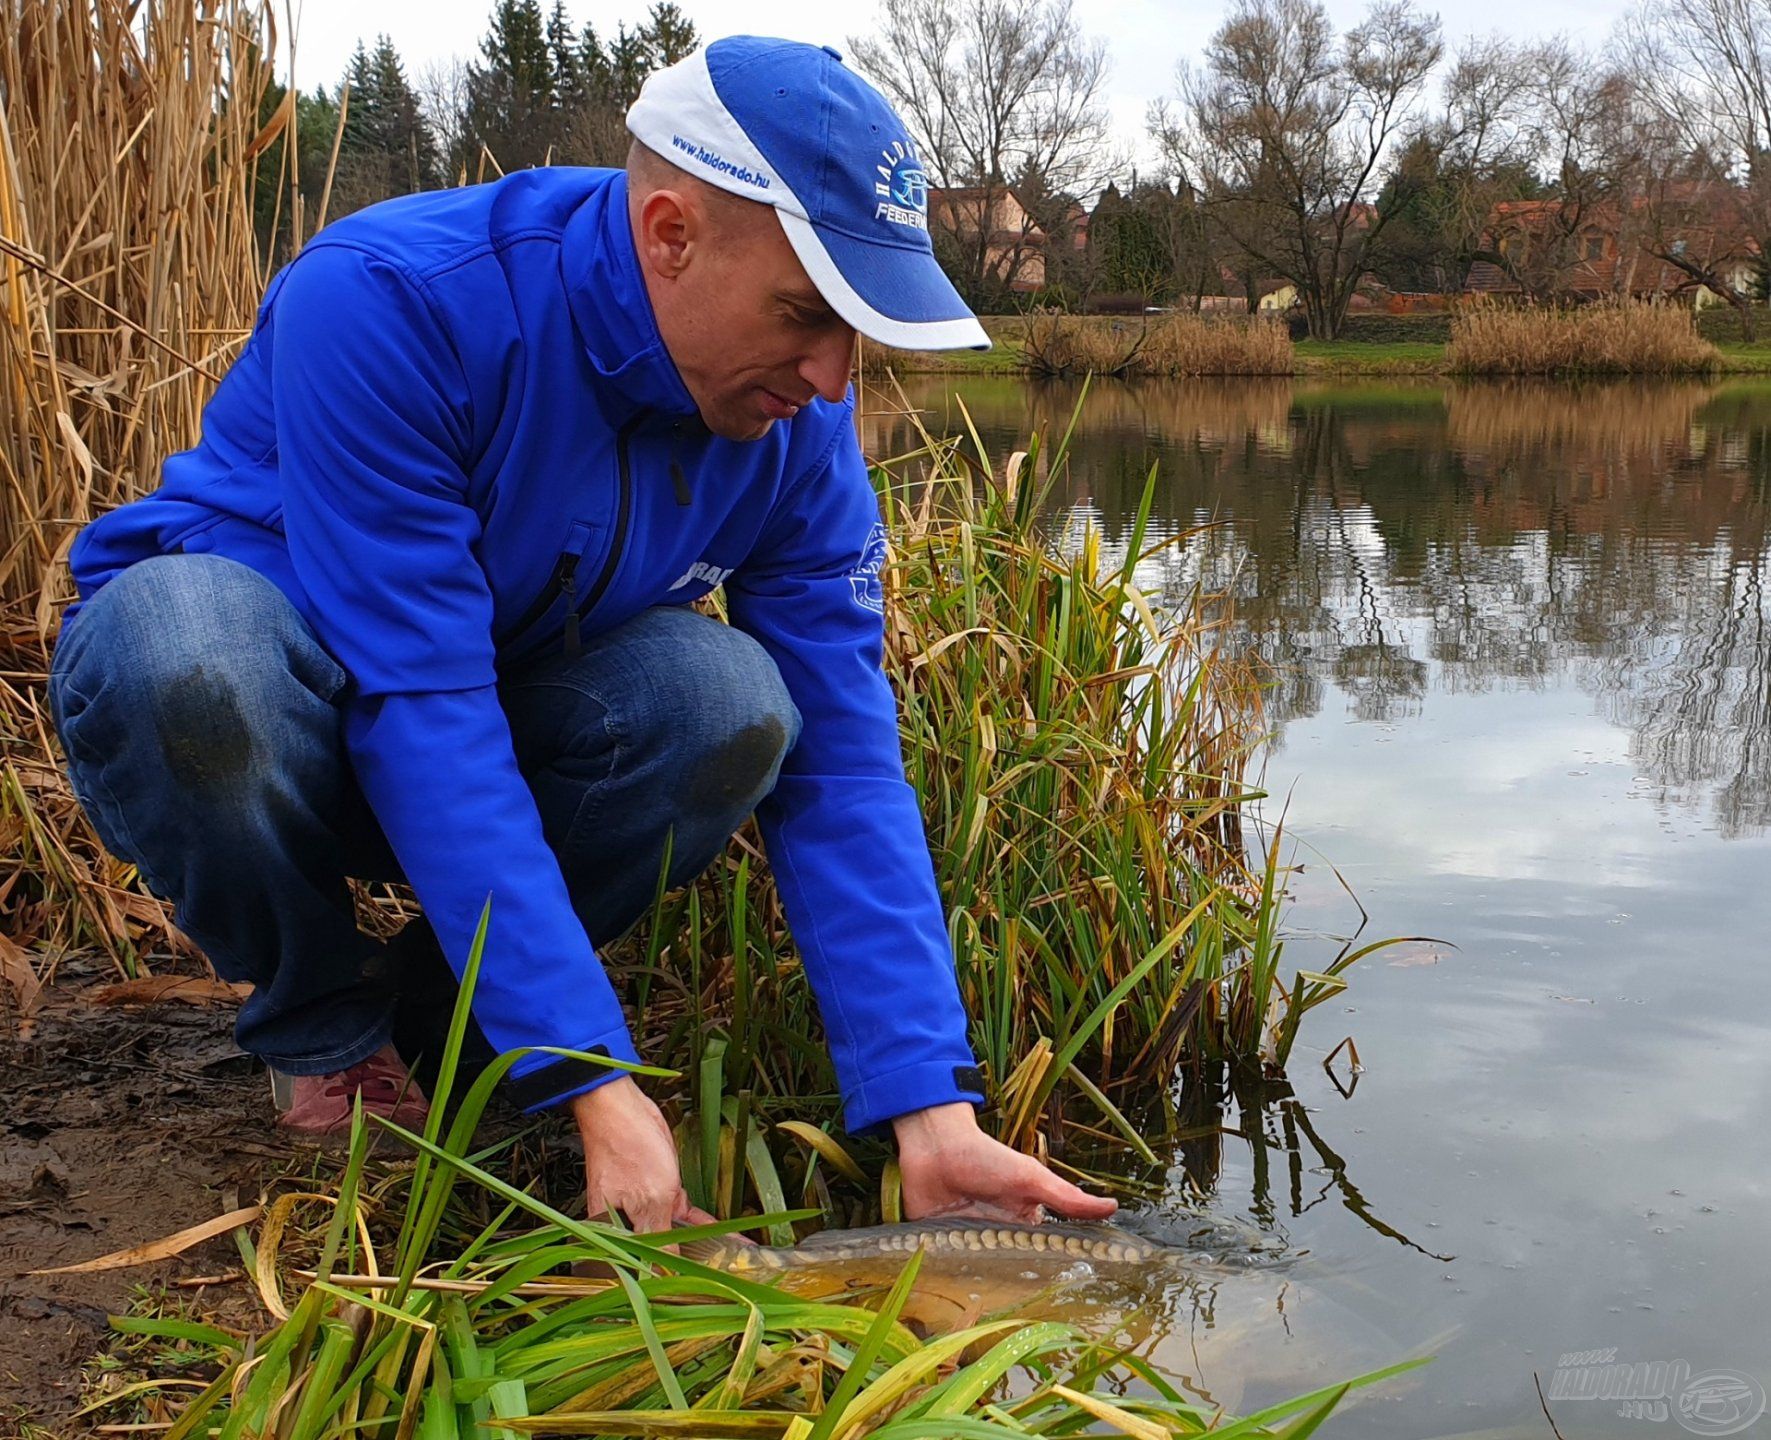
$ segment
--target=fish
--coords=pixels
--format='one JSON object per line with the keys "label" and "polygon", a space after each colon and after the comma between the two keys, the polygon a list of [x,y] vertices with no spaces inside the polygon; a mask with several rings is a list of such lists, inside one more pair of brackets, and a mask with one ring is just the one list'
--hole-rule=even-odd
{"label": "fish", "polygon": [[894,1273],[911,1252],[925,1251],[924,1275],[958,1266],[969,1269],[997,1261],[1024,1271],[1031,1263],[1050,1269],[1050,1263],[1088,1262],[1092,1266],[1139,1266],[1182,1253],[1179,1248],[1147,1240],[1119,1227],[1060,1223],[1024,1225],[965,1219],[821,1231],[791,1247],[753,1245],[725,1237],[683,1246],[686,1257],[733,1273],[758,1274],[813,1268],[854,1267],[872,1262],[892,1262]]}
{"label": "fish", "polygon": [[888,1290],[916,1251],[923,1263],[899,1318],[923,1335],[949,1333],[994,1316],[1057,1320],[1146,1358],[1204,1405],[1231,1408],[1245,1401],[1267,1402],[1400,1359],[1404,1349],[1301,1275],[1302,1261],[1275,1238],[1213,1216],[1162,1217],[1164,1233],[1185,1237],[1177,1244],[1116,1226],[1061,1222],[1030,1225],[959,1219],[822,1231],[792,1246],[753,1245],[731,1236],[684,1243],[684,1257],[816,1300]]}

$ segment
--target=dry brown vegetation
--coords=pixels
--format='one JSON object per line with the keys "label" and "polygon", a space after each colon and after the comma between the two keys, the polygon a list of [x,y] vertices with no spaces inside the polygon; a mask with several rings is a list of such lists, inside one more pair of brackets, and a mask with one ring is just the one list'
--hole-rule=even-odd
{"label": "dry brown vegetation", "polygon": [[1455,315],[1446,360],[1453,373],[1500,375],[1660,374],[1704,373],[1718,367],[1721,356],[1714,346],[1700,337],[1692,310],[1670,305],[1625,301],[1568,309],[1520,308],[1480,305]]}
{"label": "dry brown vegetation", "polygon": [[289,106],[261,128],[257,114],[271,75],[269,9],[237,0],[207,6],[7,1],[0,13],[0,396],[0,857],[0,968],[18,978],[24,943],[50,957],[78,945],[102,945],[127,971],[135,968],[137,947],[188,951],[160,903],[142,890],[133,869],[105,853],[88,829],[57,767],[41,685],[61,606],[73,594],[65,555],[89,518],[154,486],[163,456],[195,442],[203,407],[249,329],[266,278],[252,228],[259,159],[288,124]]}
{"label": "dry brown vegetation", "polygon": [[1049,376],[1163,376],[1290,375],[1294,368],[1292,344],[1284,326],[1268,319],[1233,317],[1208,318],[1188,313],[1131,320],[1114,320],[1044,312],[1028,318],[1020,345],[1025,363],[1031,373]]}

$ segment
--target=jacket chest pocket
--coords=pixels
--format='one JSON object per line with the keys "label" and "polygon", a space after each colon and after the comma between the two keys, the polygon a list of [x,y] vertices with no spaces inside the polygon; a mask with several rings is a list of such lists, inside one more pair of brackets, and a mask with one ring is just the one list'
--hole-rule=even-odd
{"label": "jacket chest pocket", "polygon": [[574,652],[578,622],[589,606],[585,603],[587,571],[601,558],[605,528],[599,523],[575,520],[570,527],[548,578],[500,641],[500,648],[513,653],[535,651],[541,641],[565,627],[568,650]]}

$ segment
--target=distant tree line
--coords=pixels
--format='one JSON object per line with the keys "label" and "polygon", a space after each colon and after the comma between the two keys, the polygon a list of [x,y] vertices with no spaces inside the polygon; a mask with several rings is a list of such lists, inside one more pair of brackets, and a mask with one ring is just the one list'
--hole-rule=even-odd
{"label": "distant tree line", "polygon": [[[494,178],[513,170],[541,164],[620,165],[629,146],[623,118],[647,75],[686,56],[701,43],[693,23],[672,0],[657,0],[641,24],[600,35],[592,23],[576,27],[561,0],[544,12],[539,0],[496,0],[476,57],[435,63],[413,77],[389,35],[358,45],[337,85],[292,97],[280,83],[269,87],[262,104],[261,124],[268,124],[285,105],[293,107],[292,119],[260,161],[257,210],[262,241],[287,254],[296,204],[304,213],[306,234],[320,218],[333,219],[394,195]],[[294,141],[298,163],[293,185],[284,168],[283,148]]]}
{"label": "distant tree line", "polygon": [[[1199,63],[1180,66],[1173,94],[1149,108],[1148,134],[1159,164],[1140,173],[1111,142],[1104,42],[1085,33],[1070,0],[880,0],[875,30],[849,39],[849,58],[900,110],[925,165],[935,250],[972,306],[990,312],[1043,300],[1078,307],[1110,300],[1201,309],[1225,298],[1252,307],[1277,295],[1304,315],[1312,335],[1334,337],[1359,293],[1457,292],[1480,266],[1495,288],[1542,300],[1565,297],[1574,283],[1639,287],[1644,273],[1707,289],[1751,321],[1771,247],[1771,6],[1728,0],[1643,0],[1603,51],[1499,36],[1471,40],[1448,55],[1438,19],[1413,0],[1373,0],[1357,25],[1338,31],[1320,0],[1231,0]],[[411,77],[387,35],[359,45],[337,85],[293,97],[273,86],[261,120],[292,112],[260,166],[259,217],[267,245],[393,194],[483,180],[539,163],[620,165],[628,146],[623,117],[647,75],[698,46],[696,26],[672,0],[658,0],[636,28],[576,26],[561,0],[495,0],[477,56],[433,65]],[[283,169],[281,146],[299,144],[295,176]]]}

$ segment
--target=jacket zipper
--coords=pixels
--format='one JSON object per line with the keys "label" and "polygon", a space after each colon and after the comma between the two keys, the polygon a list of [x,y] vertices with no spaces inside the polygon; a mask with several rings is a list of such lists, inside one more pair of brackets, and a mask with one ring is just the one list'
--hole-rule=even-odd
{"label": "jacket zipper", "polygon": [[512,643],[538,621],[552,605],[558,591],[568,590],[581,555],[565,550],[559,556],[553,571],[533,603],[508,633]]}
{"label": "jacket zipper", "polygon": [[632,487],[629,447],[630,437],[638,422],[636,418],[623,425],[617,433],[619,492],[616,526],[605,564],[580,608],[575,599],[575,563],[565,571],[561,583],[567,597],[565,652],[570,658],[580,655],[580,619],[594,610],[611,582],[622,555],[631,519]]}

